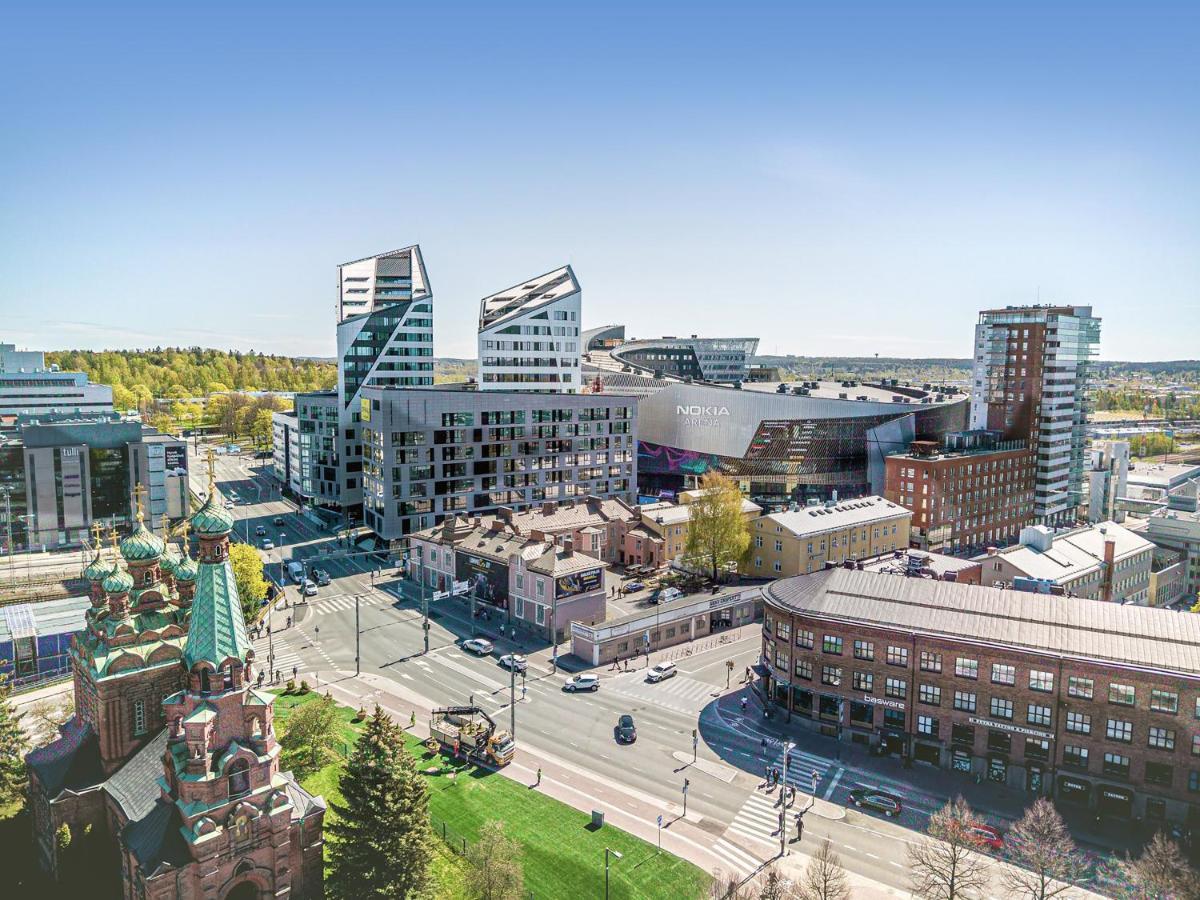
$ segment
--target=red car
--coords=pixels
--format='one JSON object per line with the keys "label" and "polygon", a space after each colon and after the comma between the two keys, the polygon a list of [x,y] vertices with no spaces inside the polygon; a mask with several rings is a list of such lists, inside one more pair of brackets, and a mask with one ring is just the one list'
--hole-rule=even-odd
{"label": "red car", "polygon": [[994,850],[1001,850],[1003,847],[1003,834],[995,827],[985,824],[980,823],[972,827],[971,831],[973,835],[982,845]]}

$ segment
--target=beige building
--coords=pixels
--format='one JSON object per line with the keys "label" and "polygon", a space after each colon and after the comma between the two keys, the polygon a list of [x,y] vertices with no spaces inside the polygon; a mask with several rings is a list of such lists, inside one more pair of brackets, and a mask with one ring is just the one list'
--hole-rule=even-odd
{"label": "beige building", "polygon": [[[683,555],[686,544],[692,503],[705,493],[702,489],[680,492],[677,504],[667,502],[647,504],[640,507],[642,526],[663,541],[663,559],[667,564]],[[743,497],[741,506],[743,516],[749,523],[758,518],[762,512],[762,507]]]}
{"label": "beige building", "polygon": [[763,516],[750,524],[751,544],[747,560],[742,569],[745,574],[764,577],[778,577],[809,573],[822,569],[828,561],[840,564],[848,560],[859,560],[908,548],[912,512],[877,495]]}

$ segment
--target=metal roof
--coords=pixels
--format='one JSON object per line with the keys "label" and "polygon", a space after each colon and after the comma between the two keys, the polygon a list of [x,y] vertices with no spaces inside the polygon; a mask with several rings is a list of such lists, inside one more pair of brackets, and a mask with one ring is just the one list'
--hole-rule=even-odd
{"label": "metal roof", "polygon": [[974,642],[1028,652],[1117,664],[1200,678],[1200,616],[1161,609],[923,579],[899,578],[892,575],[838,568],[775,581],[763,591],[768,604],[801,614],[849,623],[917,633],[954,641]]}

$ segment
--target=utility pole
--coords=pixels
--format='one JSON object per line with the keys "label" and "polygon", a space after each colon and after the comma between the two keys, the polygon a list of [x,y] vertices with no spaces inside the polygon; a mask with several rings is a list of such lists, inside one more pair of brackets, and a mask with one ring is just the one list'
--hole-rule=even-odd
{"label": "utility pole", "polygon": [[360,647],[360,603],[361,595],[355,594],[355,613],[356,635],[356,654],[355,658],[356,668],[356,677],[361,674]]}
{"label": "utility pole", "polygon": [[424,654],[429,654],[429,633],[430,629],[429,620],[429,603],[426,590],[425,579],[422,577],[424,573],[422,568],[417,568],[420,584],[420,592],[422,608],[423,622]]}
{"label": "utility pole", "polygon": [[11,514],[11,488],[5,485],[4,492],[5,514],[9,562],[10,589],[14,588],[15,584],[15,564],[13,548],[13,538]]}
{"label": "utility pole", "polygon": [[786,847],[787,835],[787,812],[788,808],[787,797],[788,792],[787,773],[791,750],[796,746],[790,741],[785,744],[784,751],[784,758],[780,805],[780,856],[785,855],[787,851]]}
{"label": "utility pole", "polygon": [[693,763],[697,762],[698,746],[698,729],[694,728],[692,737],[693,751]]}
{"label": "utility pole", "polygon": [[685,778],[682,786],[683,808],[683,816],[686,817],[687,807],[687,798],[690,786],[690,782],[688,778]]}
{"label": "utility pole", "polygon": [[515,654],[510,666],[510,734],[515,742],[515,728],[516,710],[515,689],[516,669]]}

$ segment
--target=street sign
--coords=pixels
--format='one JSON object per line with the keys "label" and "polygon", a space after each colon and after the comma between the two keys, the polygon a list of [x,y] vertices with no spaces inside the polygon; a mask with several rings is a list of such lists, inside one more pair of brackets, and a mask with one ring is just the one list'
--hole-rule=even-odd
{"label": "street sign", "polygon": [[662,827],[663,823],[663,817],[660,813],[657,817],[657,823],[660,828]]}

